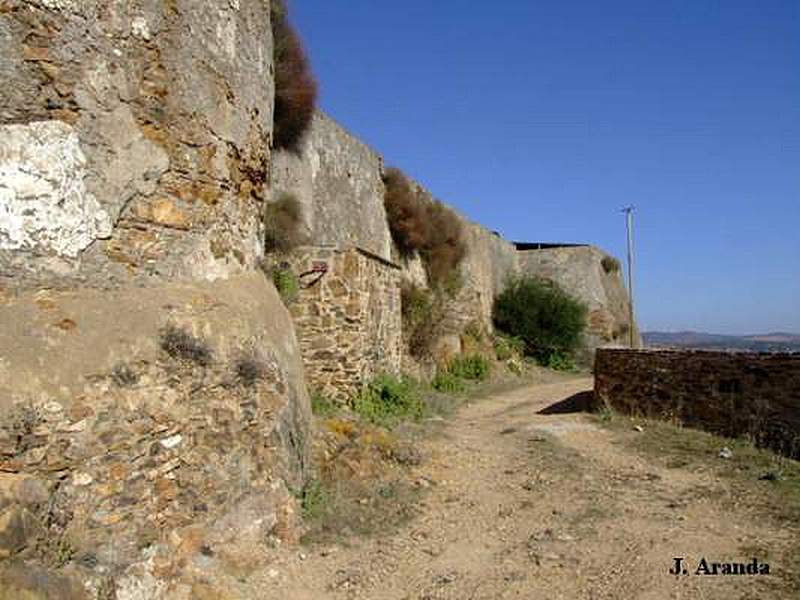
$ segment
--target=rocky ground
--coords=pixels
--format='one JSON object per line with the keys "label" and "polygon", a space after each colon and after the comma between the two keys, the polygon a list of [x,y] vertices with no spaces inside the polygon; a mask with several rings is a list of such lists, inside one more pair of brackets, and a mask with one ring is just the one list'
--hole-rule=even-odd
{"label": "rocky ground", "polygon": [[[425,491],[415,508],[415,516],[386,536],[342,536],[334,542],[283,549],[271,566],[247,578],[254,597],[302,600],[326,598],[410,599],[581,598],[589,599],[740,598],[797,598],[800,592],[796,546],[800,530],[797,496],[781,495],[798,482],[795,464],[714,437],[663,425],[573,411],[593,382],[586,377],[571,377],[497,393],[466,405],[421,442],[422,463],[411,468],[410,480]],[[710,562],[735,561],[769,563],[770,575],[694,575],[696,564],[704,557]],[[677,577],[668,572],[674,557],[685,557],[691,574]],[[720,457],[722,446],[732,447],[732,456]]]}

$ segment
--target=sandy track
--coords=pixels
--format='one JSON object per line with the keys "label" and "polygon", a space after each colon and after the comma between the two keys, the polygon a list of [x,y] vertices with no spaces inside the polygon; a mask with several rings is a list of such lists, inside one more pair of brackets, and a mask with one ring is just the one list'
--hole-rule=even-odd
{"label": "sandy track", "polygon": [[390,537],[355,540],[347,547],[287,551],[284,557],[250,582],[258,588],[259,597],[304,600],[327,598],[407,599],[647,599],[781,598],[774,576],[748,577],[671,576],[668,572],[675,556],[686,556],[692,565],[699,559],[751,558],[744,549],[782,543],[787,534],[755,523],[744,505],[733,513],[722,500],[730,493],[724,482],[707,475],[669,468],[633,453],[620,443],[621,434],[598,426],[592,417],[579,413],[542,415],[538,411],[592,387],[592,380],[584,378],[526,387],[495,395],[465,407],[434,436],[422,443],[427,459],[414,474],[433,482],[416,518]]}

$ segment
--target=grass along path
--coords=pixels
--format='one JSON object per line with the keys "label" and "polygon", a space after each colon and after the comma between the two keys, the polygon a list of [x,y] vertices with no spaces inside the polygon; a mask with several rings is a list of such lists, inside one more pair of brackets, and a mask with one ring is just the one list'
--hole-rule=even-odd
{"label": "grass along path", "polygon": [[[369,537],[356,535],[322,545],[284,549],[273,567],[249,579],[257,597],[299,600],[327,598],[408,599],[661,599],[800,598],[796,544],[800,538],[800,474],[796,464],[712,436],[667,425],[577,413],[539,414],[544,409],[592,388],[592,379],[574,377],[497,393],[463,407],[434,434],[419,440],[422,462],[405,473],[410,482],[426,482],[412,517],[391,532]],[[704,556],[709,562],[756,558],[770,564],[770,576],[671,576],[672,557],[684,557],[691,568]],[[732,459],[718,457],[723,445],[733,449]]]}

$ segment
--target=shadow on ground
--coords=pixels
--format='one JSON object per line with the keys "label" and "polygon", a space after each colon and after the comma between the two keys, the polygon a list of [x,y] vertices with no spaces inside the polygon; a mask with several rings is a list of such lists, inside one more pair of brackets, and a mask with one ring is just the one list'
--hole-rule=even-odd
{"label": "shadow on ground", "polygon": [[550,405],[540,410],[537,414],[545,415],[574,413],[581,412],[587,412],[592,410],[594,405],[594,396],[593,391],[589,390],[580,392],[560,401]]}

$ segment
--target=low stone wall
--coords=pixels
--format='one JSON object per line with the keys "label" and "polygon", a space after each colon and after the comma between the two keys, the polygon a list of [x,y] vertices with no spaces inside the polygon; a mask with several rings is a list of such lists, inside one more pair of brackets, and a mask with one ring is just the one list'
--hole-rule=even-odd
{"label": "low stone wall", "polygon": [[595,368],[595,396],[597,401],[623,413],[658,418],[677,419],[683,423],[729,437],[747,436],[757,444],[800,459],[800,354],[757,354],[692,351],[597,349]]}
{"label": "low stone wall", "polygon": [[[343,249],[320,247],[304,247],[295,251],[290,263],[294,272],[302,276],[300,294],[290,307],[297,332],[309,388],[341,403],[345,402],[355,394],[363,382],[382,372],[398,374],[401,366],[401,312],[399,287],[400,267],[362,249],[354,247]],[[325,273],[313,273],[315,266],[327,269]]]}

